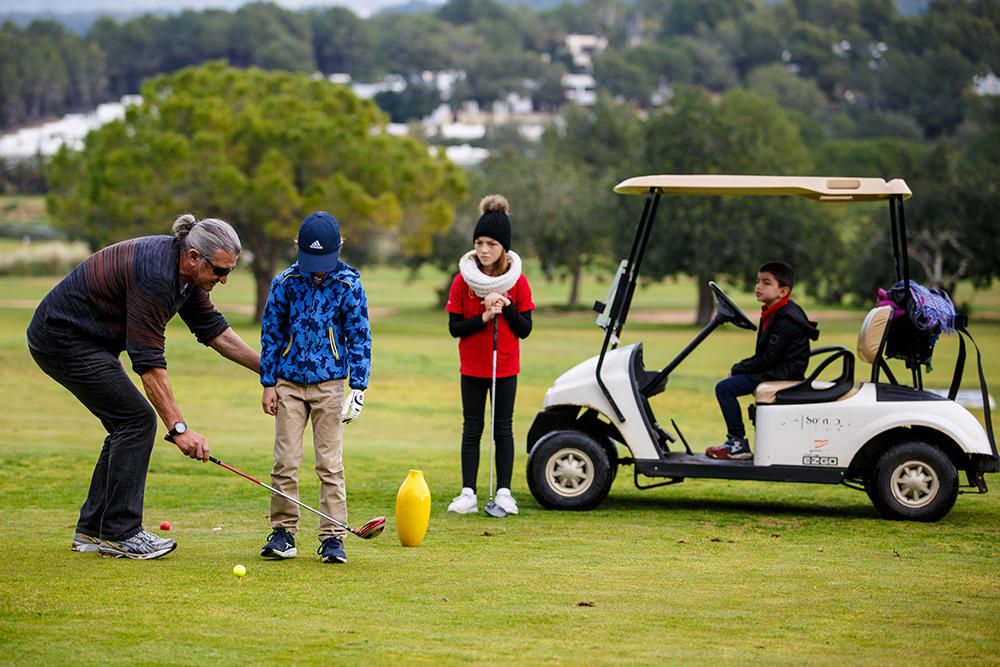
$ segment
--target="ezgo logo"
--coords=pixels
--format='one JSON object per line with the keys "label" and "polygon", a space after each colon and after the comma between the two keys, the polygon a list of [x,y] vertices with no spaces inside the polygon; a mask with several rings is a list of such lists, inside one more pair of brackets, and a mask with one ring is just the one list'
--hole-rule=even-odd
{"label": "ezgo logo", "polygon": [[838,462],[838,458],[836,457],[813,455],[805,455],[802,460],[802,465],[813,466],[837,466]]}
{"label": "ezgo logo", "polygon": [[[837,466],[839,458],[831,456],[824,456],[813,453],[810,454],[803,457],[802,461],[803,465],[816,466]],[[812,451],[820,450],[830,444],[830,439],[814,439]]]}

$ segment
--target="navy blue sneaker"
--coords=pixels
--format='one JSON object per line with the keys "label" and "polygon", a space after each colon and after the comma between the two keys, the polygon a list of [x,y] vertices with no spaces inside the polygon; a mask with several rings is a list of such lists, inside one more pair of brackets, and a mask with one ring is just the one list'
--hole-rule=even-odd
{"label": "navy blue sneaker", "polygon": [[295,543],[294,535],[285,528],[275,528],[268,538],[268,542],[263,546],[260,557],[272,559],[283,559],[294,558],[297,554]]}
{"label": "navy blue sneaker", "polygon": [[748,441],[742,437],[729,436],[726,442],[722,446],[708,448],[705,453],[709,458],[724,460],[747,460],[753,457]]}
{"label": "navy blue sneaker", "polygon": [[337,563],[342,564],[347,562],[345,550],[341,538],[335,537],[329,537],[323,540],[317,552],[321,557],[322,562],[327,563]]}

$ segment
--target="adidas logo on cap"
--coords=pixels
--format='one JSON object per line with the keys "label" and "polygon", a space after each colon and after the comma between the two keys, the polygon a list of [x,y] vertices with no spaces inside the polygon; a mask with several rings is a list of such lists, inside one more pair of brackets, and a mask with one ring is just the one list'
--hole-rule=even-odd
{"label": "adidas logo on cap", "polygon": [[313,243],[308,247],[311,249],[320,250],[324,250],[323,246],[322,245],[318,239],[313,241]]}

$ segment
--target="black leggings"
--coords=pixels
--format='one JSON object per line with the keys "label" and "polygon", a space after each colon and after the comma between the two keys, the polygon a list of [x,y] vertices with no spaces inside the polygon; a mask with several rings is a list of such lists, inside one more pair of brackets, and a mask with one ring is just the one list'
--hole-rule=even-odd
{"label": "black leggings", "polygon": [[[485,425],[485,403],[491,387],[491,379],[461,375],[461,388],[464,420],[461,447],[463,486],[475,490],[480,456],[480,443]],[[494,425],[497,488],[510,488],[514,457],[512,421],[517,382],[517,375],[496,379],[496,409]]]}

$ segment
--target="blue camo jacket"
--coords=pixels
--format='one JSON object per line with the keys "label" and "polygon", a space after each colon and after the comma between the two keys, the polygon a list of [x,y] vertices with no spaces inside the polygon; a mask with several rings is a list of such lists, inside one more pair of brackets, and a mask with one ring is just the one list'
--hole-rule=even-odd
{"label": "blue camo jacket", "polygon": [[278,377],[302,384],[311,384],[349,377],[349,388],[364,390],[368,386],[371,362],[372,339],[368,315],[366,295],[357,270],[342,262],[316,286],[313,275],[299,270],[297,262],[273,279],[263,315],[261,338],[260,376],[263,387],[275,386]]}

